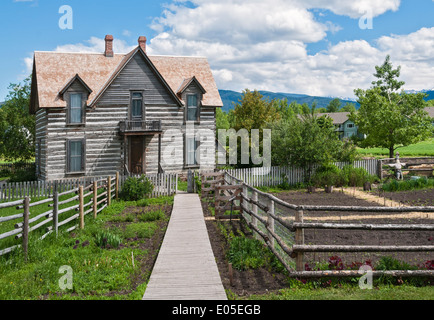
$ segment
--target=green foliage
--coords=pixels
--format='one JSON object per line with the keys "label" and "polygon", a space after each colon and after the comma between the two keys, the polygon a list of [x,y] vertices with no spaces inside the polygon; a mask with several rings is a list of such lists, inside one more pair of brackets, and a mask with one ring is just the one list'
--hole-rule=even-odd
{"label": "green foliage", "polygon": [[155,222],[139,222],[141,223],[137,223],[129,224],[126,228],[124,233],[126,238],[132,238],[136,237],[141,238],[150,238],[154,235],[155,231],[159,228]]}
{"label": "green foliage", "polygon": [[341,171],[338,167],[332,164],[325,164],[317,169],[313,177],[313,182],[316,186],[320,187],[331,186],[336,186],[339,182],[340,175]]}
{"label": "green foliage", "polygon": [[15,168],[14,172],[9,174],[10,178],[9,177],[9,182],[19,182],[36,181],[36,179],[37,181],[35,164],[31,164],[29,168],[24,168],[23,166],[27,164],[24,162],[20,162],[22,163],[16,163],[14,164]]}
{"label": "green foliage", "polygon": [[371,175],[363,168],[355,168],[351,165],[347,165],[342,168],[342,175],[340,179],[340,181],[344,183],[343,185],[346,186],[357,187],[361,187],[366,182],[373,182],[373,180],[377,178],[376,177]]}
{"label": "green foliage", "polygon": [[360,147],[379,147],[389,149],[389,157],[393,158],[394,152],[398,147],[411,145],[427,139],[433,134],[433,127],[430,118],[425,110],[426,104],[425,100],[426,94],[422,93],[414,94],[408,94],[403,91],[398,92],[404,83],[397,80],[400,74],[400,67],[393,69],[388,55],[382,67],[377,67],[375,76],[379,79],[373,82],[373,87],[367,90],[357,89],[355,93],[360,104],[360,108],[357,113],[352,112],[349,119],[355,122],[361,132],[367,135],[367,138],[360,142]]}
{"label": "green foliage", "polygon": [[334,98],[329,104],[326,109],[328,113],[331,113],[338,112],[341,107],[341,100],[338,98]]}
{"label": "green foliage", "polygon": [[0,157],[6,160],[29,160],[35,156],[35,116],[29,114],[30,98],[30,77],[27,77],[22,84],[11,84],[8,88],[10,91],[3,106],[0,109]]}
{"label": "green foliage", "polygon": [[165,213],[161,210],[154,210],[156,211],[152,211],[144,213],[138,216],[138,220],[144,222],[150,222],[165,219]]}
{"label": "green foliage", "polygon": [[356,158],[356,150],[350,142],[344,142],[339,139],[335,131],[333,126],[329,126],[319,123],[316,115],[312,113],[301,117],[303,118],[296,117],[289,121],[281,121],[272,125],[272,159],[273,165],[280,166],[295,166],[303,169],[305,174],[306,183],[312,183],[311,179],[314,165],[322,165],[336,161],[346,161]]}
{"label": "green foliage", "polygon": [[154,187],[149,179],[144,175],[140,177],[129,177],[125,182],[122,188],[120,195],[121,198],[128,201],[136,201],[141,199],[153,192]]}
{"label": "green foliage", "polygon": [[266,251],[263,244],[259,240],[242,237],[235,237],[230,241],[229,245],[229,249],[227,253],[228,260],[232,264],[235,269],[240,270],[256,269],[261,267],[265,265],[266,261]]}
{"label": "green foliage", "polygon": [[117,235],[107,230],[100,230],[95,236],[95,240],[96,244],[98,247],[107,248],[118,248],[121,243],[121,238]]}
{"label": "green foliage", "polygon": [[421,189],[430,188],[434,188],[434,178],[429,179],[425,177],[422,178],[414,180],[406,180],[400,181],[394,180],[390,181],[392,182],[384,183],[381,188],[386,192],[407,191]]}

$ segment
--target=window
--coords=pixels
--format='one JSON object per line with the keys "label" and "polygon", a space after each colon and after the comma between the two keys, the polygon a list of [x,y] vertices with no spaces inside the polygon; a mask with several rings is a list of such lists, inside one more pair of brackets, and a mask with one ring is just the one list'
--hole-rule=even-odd
{"label": "window", "polygon": [[81,140],[69,140],[67,144],[68,146],[68,158],[67,156],[68,162],[68,173],[77,173],[84,172],[85,170],[85,160],[84,162],[85,156],[85,143],[84,139],[79,139]]}
{"label": "window", "polygon": [[69,123],[74,124],[81,124],[83,121],[83,109],[82,94],[80,93],[71,93],[70,96],[70,108],[69,113],[70,111],[69,118]]}
{"label": "window", "polygon": [[193,95],[187,95],[187,121],[198,121],[198,102],[197,95],[195,94]]}
{"label": "window", "polygon": [[187,138],[186,141],[186,165],[189,166],[193,166],[198,164],[198,162],[196,158],[196,153],[198,144],[195,138]]}
{"label": "window", "polygon": [[354,128],[354,124],[347,124],[347,128]]}
{"label": "window", "polygon": [[134,119],[142,119],[143,109],[142,110],[143,101],[143,97],[142,93],[138,92],[133,92],[132,94],[131,113],[131,118]]}

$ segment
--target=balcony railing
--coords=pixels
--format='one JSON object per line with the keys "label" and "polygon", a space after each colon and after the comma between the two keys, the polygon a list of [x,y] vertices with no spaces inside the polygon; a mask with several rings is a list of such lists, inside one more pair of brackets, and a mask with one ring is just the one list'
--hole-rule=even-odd
{"label": "balcony railing", "polygon": [[138,120],[129,120],[127,121],[121,121],[120,124],[120,133],[124,134],[127,133],[137,133],[156,132],[160,132],[162,131],[161,120],[144,121]]}

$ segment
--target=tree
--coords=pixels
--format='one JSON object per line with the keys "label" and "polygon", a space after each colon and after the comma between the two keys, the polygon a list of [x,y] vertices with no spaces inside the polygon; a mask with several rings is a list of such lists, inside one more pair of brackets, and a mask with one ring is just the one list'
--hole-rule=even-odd
{"label": "tree", "polygon": [[23,84],[10,84],[8,88],[10,91],[3,106],[0,110],[0,157],[10,161],[21,160],[28,160],[35,156],[35,117],[29,113],[30,101],[30,82],[31,77],[24,80]]}
{"label": "tree", "polygon": [[216,108],[216,128],[217,130],[222,129],[228,130],[230,127],[229,117],[227,113],[226,113],[220,108]]}
{"label": "tree", "polygon": [[342,104],[339,98],[336,98],[331,101],[330,102],[326,109],[328,113],[332,113],[339,112],[341,105]]}
{"label": "tree", "polygon": [[327,125],[329,122],[326,117],[322,118],[318,118],[313,110],[310,114],[304,115],[301,117],[295,117],[289,121],[280,121],[272,125],[272,160],[274,165],[283,166],[295,166],[303,169],[306,183],[311,183],[312,172],[315,165],[324,165],[334,161],[353,161],[356,157],[356,150],[351,144],[340,141],[333,125]]}
{"label": "tree", "polygon": [[250,133],[252,129],[258,129],[262,131],[266,126],[267,123],[276,121],[281,118],[274,102],[269,102],[263,99],[263,96],[257,90],[251,91],[247,89],[243,91],[243,97],[235,107],[234,110],[235,121],[234,126],[234,130],[246,129]]}
{"label": "tree", "polygon": [[355,104],[351,103],[346,103],[340,110],[339,112],[356,112],[356,108]]}
{"label": "tree", "polygon": [[432,126],[430,118],[425,110],[426,105],[424,93],[412,94],[408,94],[403,91],[398,92],[405,83],[397,79],[400,75],[400,67],[394,70],[388,55],[384,63],[381,67],[376,66],[376,73],[373,75],[379,79],[372,82],[373,88],[366,90],[356,89],[355,93],[360,104],[360,108],[357,113],[353,111],[349,117],[358,126],[359,131],[367,135],[367,138],[360,142],[360,147],[374,147],[387,148],[389,151],[389,157],[393,159],[395,150],[401,147],[420,142],[429,138],[432,133]]}

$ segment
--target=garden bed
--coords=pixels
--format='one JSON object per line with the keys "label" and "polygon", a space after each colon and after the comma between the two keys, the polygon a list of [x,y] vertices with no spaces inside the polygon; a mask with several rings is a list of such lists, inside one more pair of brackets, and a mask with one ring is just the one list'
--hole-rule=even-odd
{"label": "garden bed", "polygon": [[[268,266],[252,270],[240,271],[233,269],[233,286],[230,285],[229,270],[227,255],[228,249],[228,242],[221,230],[221,225],[225,226],[226,232],[231,230],[235,234],[239,233],[251,238],[252,234],[242,220],[224,221],[215,221],[208,218],[207,223],[208,231],[224,287],[239,297],[248,296],[255,294],[264,294],[291,286],[283,273],[277,272]],[[310,244],[333,245],[334,244],[353,245],[433,245],[434,232],[406,231],[373,231],[319,230],[305,229],[305,243]],[[389,256],[399,261],[423,268],[425,262],[434,258],[431,253],[336,253],[305,254],[305,261],[309,268],[315,269],[319,264],[323,267],[329,263],[330,257],[337,256],[341,259],[345,267],[354,266],[370,261],[374,265],[383,257]],[[335,222],[376,224],[391,223],[432,223],[432,219],[410,219],[404,214],[398,215],[399,218],[387,213],[351,212],[352,213],[328,211],[330,212],[305,212],[305,222],[316,221],[324,219],[328,222]],[[378,204],[351,197],[337,190],[328,195],[323,190],[310,194],[305,191],[289,191],[276,193],[275,196],[289,203],[297,205],[363,206],[368,207],[379,206]],[[211,216],[213,211],[208,208],[208,202],[202,202],[205,216]],[[276,209],[283,209],[276,205]]]}
{"label": "garden bed", "polygon": [[413,190],[409,191],[391,192],[385,192],[384,195],[387,198],[401,203],[405,205],[412,206],[434,206],[434,189],[427,189],[423,190]]}

